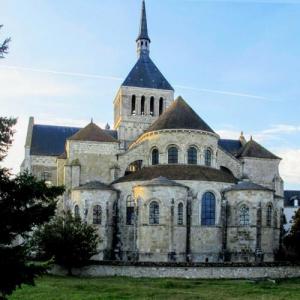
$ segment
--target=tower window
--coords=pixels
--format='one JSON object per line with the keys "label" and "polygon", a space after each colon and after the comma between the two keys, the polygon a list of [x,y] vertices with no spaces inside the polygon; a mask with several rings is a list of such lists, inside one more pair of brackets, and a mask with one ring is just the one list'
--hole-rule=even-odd
{"label": "tower window", "polygon": [[134,95],[132,95],[131,106],[131,113],[132,115],[136,115],[136,96]]}
{"label": "tower window", "polygon": [[163,112],[164,103],[164,99],[161,97],[159,101],[159,114],[160,116]]}
{"label": "tower window", "polygon": [[171,164],[177,164],[178,162],[178,150],[177,148],[173,146],[168,149],[168,163]]}
{"label": "tower window", "polygon": [[216,203],[214,194],[210,192],[206,192],[203,196],[202,198],[201,213],[201,224],[204,225],[215,225],[215,207]]}
{"label": "tower window", "polygon": [[96,205],[95,207],[94,205],[93,212],[93,224],[95,224],[100,225],[102,221],[102,209],[100,205]]}
{"label": "tower window", "polygon": [[159,164],[159,153],[158,149],[153,149],[152,152],[152,165],[156,165]]}
{"label": "tower window", "polygon": [[143,46],[143,41],[141,41],[141,46]]}
{"label": "tower window", "polygon": [[194,147],[190,147],[188,150],[188,164],[197,164],[197,149]]}
{"label": "tower window", "polygon": [[149,207],[149,224],[153,225],[158,224],[159,224],[159,204],[155,201],[151,202],[151,203]]}
{"label": "tower window", "polygon": [[141,115],[144,115],[145,113],[145,96],[142,96],[141,99]]}
{"label": "tower window", "polygon": [[153,116],[154,116],[154,99],[153,95],[150,99],[150,115]]}

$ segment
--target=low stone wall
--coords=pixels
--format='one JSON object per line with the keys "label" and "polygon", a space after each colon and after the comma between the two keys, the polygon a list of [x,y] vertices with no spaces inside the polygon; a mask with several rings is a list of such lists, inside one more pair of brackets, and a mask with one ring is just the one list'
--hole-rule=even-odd
{"label": "low stone wall", "polygon": [[[252,267],[222,266],[200,266],[196,267],[192,266],[185,267],[179,266],[159,266],[117,265],[106,265],[102,264],[100,265],[90,265],[80,269],[74,269],[73,274],[77,276],[88,277],[97,277],[116,276],[133,277],[137,278],[141,277],[158,278],[186,278],[190,279],[194,278],[205,279],[243,279],[266,278],[291,278],[300,277],[300,266],[272,266],[268,267],[256,266]],[[56,265],[51,271],[51,274],[58,275],[65,275],[67,274],[66,270]]]}

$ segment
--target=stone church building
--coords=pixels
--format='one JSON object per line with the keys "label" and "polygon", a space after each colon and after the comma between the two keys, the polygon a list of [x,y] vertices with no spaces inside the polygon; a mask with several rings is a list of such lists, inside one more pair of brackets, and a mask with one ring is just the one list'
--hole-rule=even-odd
{"label": "stone church building", "polygon": [[84,221],[96,227],[102,240],[99,246],[98,259],[111,259],[127,261],[173,262],[272,261],[279,246],[283,206],[283,184],[278,168],[281,159],[253,140],[246,141],[242,134],[238,140],[222,139],[188,104],[182,97],[174,98],[174,89],[150,58],[150,39],[148,34],[145,4],[143,0],[139,35],[136,40],[138,60],[117,92],[114,102],[114,130],[107,125],[103,130],[92,121],[83,128],[76,128],[35,124],[32,116],[29,121],[25,150],[25,157],[22,167],[50,184],[66,186],[66,192],[59,202],[59,209],[70,210]]}

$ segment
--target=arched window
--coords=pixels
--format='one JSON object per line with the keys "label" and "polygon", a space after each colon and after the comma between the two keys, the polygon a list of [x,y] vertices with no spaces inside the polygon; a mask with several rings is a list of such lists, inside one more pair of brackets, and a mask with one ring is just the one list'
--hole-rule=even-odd
{"label": "arched window", "polygon": [[177,164],[178,162],[178,149],[175,147],[170,147],[168,150],[168,163],[171,164]]}
{"label": "arched window", "polygon": [[159,224],[159,206],[158,202],[154,201],[150,203],[149,210],[149,224],[153,225],[155,224]]}
{"label": "arched window", "polygon": [[156,165],[159,164],[159,153],[158,149],[153,149],[152,152],[152,165]]}
{"label": "arched window", "polygon": [[77,205],[75,205],[74,210],[74,214],[75,218],[80,218],[79,206]]}
{"label": "arched window", "polygon": [[215,207],[216,203],[214,194],[210,192],[206,192],[203,196],[202,198],[201,215],[201,224],[204,225],[215,225]]}
{"label": "arched window", "polygon": [[239,222],[241,226],[248,226],[250,224],[250,220],[249,209],[246,205],[243,205],[240,209],[239,218]]}
{"label": "arched window", "polygon": [[164,99],[161,97],[159,100],[159,114],[160,116],[163,112],[164,106]]}
{"label": "arched window", "polygon": [[278,215],[276,209],[274,212],[274,228],[278,228]]}
{"label": "arched window", "polygon": [[129,225],[133,225],[134,223],[134,202],[131,196],[128,196],[126,202],[126,224]]}
{"label": "arched window", "polygon": [[190,147],[188,150],[188,164],[197,164],[197,149],[194,147]]}
{"label": "arched window", "polygon": [[154,99],[153,95],[150,99],[150,115],[153,116],[154,116]]}
{"label": "arched window", "polygon": [[179,203],[178,206],[178,213],[177,218],[178,216],[177,224],[179,225],[183,225],[183,203]]}
{"label": "arched window", "polygon": [[95,205],[93,208],[93,224],[97,224],[100,225],[102,221],[102,209],[100,205]]}
{"label": "arched window", "polygon": [[134,95],[132,95],[131,104],[131,113],[132,115],[136,115],[136,96]]}
{"label": "arched window", "polygon": [[272,225],[272,206],[270,205],[267,206],[266,219],[266,225],[267,227],[271,227]]}
{"label": "arched window", "polygon": [[210,149],[206,149],[204,155],[205,153],[204,157],[205,155],[205,165],[210,167],[212,163],[212,153]]}
{"label": "arched window", "polygon": [[142,96],[141,99],[141,115],[145,115],[145,96]]}

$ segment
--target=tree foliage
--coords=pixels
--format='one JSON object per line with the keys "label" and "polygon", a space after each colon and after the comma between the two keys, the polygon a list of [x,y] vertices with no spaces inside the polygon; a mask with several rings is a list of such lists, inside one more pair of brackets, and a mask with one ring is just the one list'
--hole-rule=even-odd
{"label": "tree foliage", "polygon": [[[10,38],[6,38],[0,45],[0,58],[3,58],[5,53],[6,55],[8,52],[8,45],[11,40]],[[0,30],[3,26],[4,25],[0,25]]]}
{"label": "tree foliage", "polygon": [[300,261],[300,209],[298,209],[292,219],[292,225],[291,229],[289,233],[284,239],[284,244],[287,250],[288,259],[291,260],[295,260]]}
{"label": "tree foliage", "polygon": [[72,216],[71,212],[67,212],[62,216],[57,216],[49,223],[42,226],[34,234],[33,240],[40,254],[45,259],[49,259],[53,258],[56,263],[66,268],[70,274],[73,267],[80,267],[86,264],[89,259],[94,255],[97,254],[97,246],[100,240],[95,227],[82,222],[80,218]]}
{"label": "tree foliage", "polygon": [[[45,182],[39,181],[33,176],[27,173],[20,174],[13,178],[7,169],[0,168],[0,300],[4,299],[23,283],[28,284],[33,284],[35,277],[41,274],[46,270],[44,266],[34,264],[29,262],[29,258],[30,251],[28,241],[28,236],[34,227],[49,221],[50,218],[54,215],[56,207],[56,198],[63,193],[64,187],[48,187]],[[10,118],[0,118],[0,161],[2,161],[6,155],[8,149],[11,144],[14,131],[13,126],[17,120]]]}

